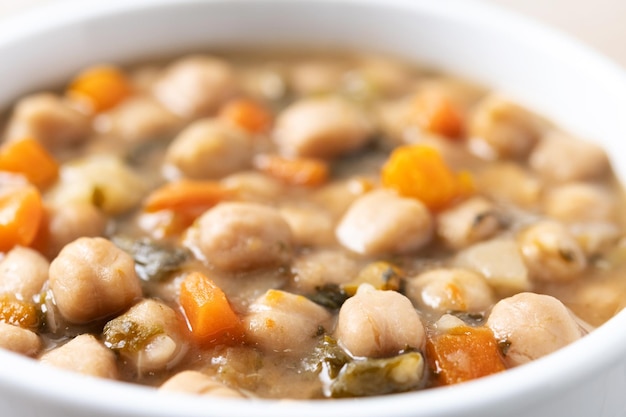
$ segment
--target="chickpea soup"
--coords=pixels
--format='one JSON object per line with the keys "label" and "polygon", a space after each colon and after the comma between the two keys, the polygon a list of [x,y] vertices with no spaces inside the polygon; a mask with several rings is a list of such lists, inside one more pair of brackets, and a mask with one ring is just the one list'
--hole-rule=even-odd
{"label": "chickpea soup", "polygon": [[326,52],[258,54],[243,52],[199,54],[125,68],[104,64],[85,69],[60,90],[37,92],[21,98],[6,113],[0,154],[0,346],[53,366],[89,375],[208,396],[313,399],[383,395],[460,383],[506,370],[544,356],[584,336],[623,308],[626,297],[623,193],[603,149],[556,126],[535,113],[486,88],[387,57]]}

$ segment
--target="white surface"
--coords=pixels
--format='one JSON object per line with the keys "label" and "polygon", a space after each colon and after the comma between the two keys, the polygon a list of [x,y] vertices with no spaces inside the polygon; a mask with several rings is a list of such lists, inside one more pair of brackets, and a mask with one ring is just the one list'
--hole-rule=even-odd
{"label": "white surface", "polygon": [[[384,48],[452,69],[463,69],[464,74],[489,83],[606,146],[622,169],[626,167],[624,144],[626,122],[619,110],[626,108],[626,78],[622,72],[595,54],[533,24],[465,0],[427,1],[369,0],[370,7],[357,9],[346,3],[319,2],[292,4],[255,5],[251,10],[234,1],[224,1],[219,8],[209,9],[212,2],[186,0],[186,8],[166,9],[150,7],[147,0],[109,0],[92,9],[79,8],[84,2],[33,15],[32,20],[0,23],[0,57],[12,57],[0,60],[0,80],[12,80],[0,89],[0,104],[13,96],[55,78],[66,77],[86,62],[129,58],[138,53],[170,52],[186,45],[249,40],[269,44],[282,40],[300,44],[306,41]],[[85,416],[268,416],[277,417],[335,415],[367,417],[393,416],[450,417],[462,415],[466,417],[624,417],[626,410],[626,357],[623,352],[626,341],[626,311],[588,336],[550,356],[501,374],[449,388],[356,401],[294,402],[246,402],[177,397],[134,386],[91,379],[49,368],[0,350],[0,408],[3,416],[42,415],[53,417]],[[151,0],[152,4],[176,4],[178,0]],[[126,15],[117,13],[124,8],[131,10]]]}
{"label": "white surface", "polygon": [[[561,30],[573,36],[614,60],[626,68],[626,48],[623,43],[626,38],[626,0],[480,0],[485,2],[503,6],[531,17]],[[22,11],[44,4],[57,2],[59,0],[0,0],[0,18],[13,15]],[[94,0],[82,0],[83,7]]]}

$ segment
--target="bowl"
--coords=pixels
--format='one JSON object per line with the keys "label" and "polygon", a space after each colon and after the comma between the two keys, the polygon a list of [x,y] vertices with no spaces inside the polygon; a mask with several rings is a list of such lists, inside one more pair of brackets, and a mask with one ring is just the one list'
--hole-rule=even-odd
{"label": "bowl", "polygon": [[[581,136],[599,142],[608,152],[619,177],[626,178],[626,116],[626,76],[613,63],[558,33],[499,8],[468,0],[429,1],[421,0],[145,0],[101,2],[71,2],[54,4],[2,23],[0,30],[0,80],[0,108],[4,108],[20,95],[63,82],[83,67],[103,61],[125,63],[176,54],[195,49],[232,48],[326,47],[383,52],[424,63],[499,90]],[[290,416],[348,415],[356,417],[393,416],[450,417],[531,416],[535,417],[578,416],[616,417],[626,415],[626,311],[622,312],[584,338],[548,356],[506,372],[459,385],[404,394],[370,398],[322,401],[209,399],[177,394],[158,393],[150,388],[90,378],[39,365],[35,361],[0,350],[0,408],[5,416],[47,415],[52,417],[89,416]]]}

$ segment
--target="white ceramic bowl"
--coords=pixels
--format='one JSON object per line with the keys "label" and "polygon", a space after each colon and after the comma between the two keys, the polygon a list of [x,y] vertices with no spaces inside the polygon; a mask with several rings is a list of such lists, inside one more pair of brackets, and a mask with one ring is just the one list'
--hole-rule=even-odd
{"label": "white ceramic bowl", "polygon": [[[433,65],[503,91],[582,136],[599,142],[608,149],[619,174],[626,179],[626,78],[621,71],[601,57],[554,32],[512,14],[468,0],[427,1],[415,0],[258,0],[111,0],[99,3],[78,1],[41,10],[0,25],[0,109],[22,94],[62,82],[84,66],[104,61],[125,62],[184,52],[196,48],[251,46],[266,47],[308,45],[350,48],[388,52]],[[34,361],[1,350],[0,354],[0,408],[2,416],[146,416],[245,416],[298,417],[339,415],[358,417],[368,416],[475,417],[505,416],[512,417],[622,417],[626,415],[626,312],[621,313],[585,338],[545,358],[507,372],[461,385],[407,394],[352,400],[314,401],[240,401],[200,398],[160,393],[148,388],[94,379],[41,366]]]}

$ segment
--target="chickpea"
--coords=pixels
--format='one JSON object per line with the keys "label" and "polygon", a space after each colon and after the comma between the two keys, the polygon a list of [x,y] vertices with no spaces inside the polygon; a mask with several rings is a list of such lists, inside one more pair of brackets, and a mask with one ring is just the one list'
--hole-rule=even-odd
{"label": "chickpea", "polygon": [[335,233],[341,244],[352,251],[365,255],[400,254],[415,252],[428,243],[432,238],[434,226],[432,217],[426,206],[417,200],[398,196],[394,191],[380,189],[368,193],[357,199],[349,208],[337,226]]}
{"label": "chickpea", "polygon": [[181,330],[184,325],[174,310],[163,303],[150,299],[145,299],[132,307],[124,314],[108,322],[104,329],[105,343],[108,347],[119,352],[122,358],[136,368],[137,373],[141,374],[163,370],[172,367],[180,360],[186,349],[185,343]]}
{"label": "chickpea", "polygon": [[590,222],[613,222],[616,218],[617,208],[615,199],[610,191],[600,186],[588,183],[575,182],[559,186],[552,189],[547,193],[544,202],[544,210],[547,216],[565,222],[570,223],[579,222],[583,223]]}
{"label": "chickpea", "polygon": [[241,201],[254,202],[269,205],[277,200],[285,191],[285,186],[275,179],[264,174],[252,171],[244,171],[229,175],[220,181],[228,190],[232,190],[238,197]]}
{"label": "chickpea", "polygon": [[529,227],[521,232],[518,238],[521,253],[532,277],[536,280],[554,282],[564,282],[573,280],[585,269],[587,262],[583,251],[574,237],[562,224],[551,221],[541,221]]}
{"label": "chickpea", "polygon": [[405,294],[419,309],[432,310],[440,313],[451,312],[464,312],[477,313],[487,310],[494,302],[494,294],[484,277],[472,271],[463,269],[447,269],[439,268],[422,273],[406,282]]}
{"label": "chickpea", "polygon": [[148,96],[135,96],[127,99],[107,113],[100,116],[99,122],[97,126],[102,133],[107,133],[126,142],[133,143],[139,143],[151,140],[173,132],[181,125],[181,120],[165,108],[157,101],[153,98]]}
{"label": "chickpea", "polygon": [[153,92],[155,96],[166,108],[184,118],[192,119],[213,114],[218,110],[219,106],[234,94],[236,89],[236,81],[233,68],[226,62],[214,57],[197,55],[180,59],[169,66],[161,78],[153,86]]}
{"label": "chickpea", "polygon": [[163,391],[167,391],[196,394],[205,396],[229,398],[245,398],[240,392],[230,388],[202,373],[197,371],[182,371],[173,376],[163,383],[159,389]]}
{"label": "chickpea", "polygon": [[131,306],[142,294],[140,283],[135,271],[132,257],[118,248],[111,242],[103,238],[85,238],[80,238],[65,246],[56,258],[51,263],[49,273],[49,284],[60,313],[67,320],[74,323],[84,323],[108,317]]}
{"label": "chickpea", "polygon": [[87,375],[111,379],[118,379],[118,373],[115,355],[92,335],[88,334],[82,334],[59,347],[44,353],[39,359],[43,363],[60,368],[81,373]]}
{"label": "chickpea", "polygon": [[10,120],[6,134],[7,140],[20,140],[26,137],[38,138],[47,149],[54,149],[78,144],[88,137],[90,130],[89,118],[73,108],[62,98],[49,94],[44,93],[25,97],[19,101]]}
{"label": "chickpea", "polygon": [[219,268],[226,270],[245,270],[282,264],[288,262],[291,257],[292,234],[288,224],[276,210],[270,207],[254,203],[227,202],[219,204],[205,213],[196,221],[196,225],[190,229],[185,243],[200,257]]}
{"label": "chickpea", "polygon": [[42,227],[43,241],[38,249],[50,259],[56,257],[63,247],[73,241],[81,237],[97,237],[103,235],[107,226],[107,218],[102,211],[90,203],[84,202],[73,202],[69,201],[61,206],[46,206],[46,221]]}
{"label": "chickpea", "polygon": [[330,324],[331,314],[322,307],[302,296],[279,290],[270,289],[249,307],[249,312],[244,319],[244,325],[246,329],[248,339],[262,350],[266,352],[279,352],[287,354],[299,355],[313,347],[316,342],[316,337],[321,328],[328,328]]}
{"label": "chickpea", "polygon": [[42,343],[38,335],[33,331],[9,324],[8,323],[0,322],[0,348],[33,357],[42,349]]}
{"label": "chickpea", "polygon": [[504,203],[520,206],[523,208],[534,208],[540,200],[543,186],[542,182],[538,179],[536,174],[529,171],[515,162],[494,162],[483,169],[476,178],[477,186],[479,191],[494,201]]}
{"label": "chickpea", "polygon": [[473,152],[481,156],[493,159],[515,159],[527,156],[540,140],[545,123],[536,115],[517,105],[503,98],[495,96],[489,96],[478,104],[470,120],[469,132],[470,138],[469,145]]}
{"label": "chickpea", "polygon": [[292,271],[294,275],[294,284],[300,291],[310,292],[314,291],[316,287],[321,287],[327,284],[342,284],[348,282],[358,275],[360,269],[356,260],[351,257],[346,253],[339,252],[335,250],[317,250],[302,255],[295,259],[292,267]]}
{"label": "chickpea", "polygon": [[500,301],[493,307],[486,324],[493,332],[499,342],[506,345],[505,362],[509,367],[517,366],[542,357],[563,347],[579,339],[583,333],[573,314],[558,300],[551,296],[525,292]]}
{"label": "chickpea", "polygon": [[493,236],[500,230],[503,225],[503,218],[501,214],[494,204],[481,197],[474,197],[455,206],[439,214],[437,218],[437,228],[438,234],[447,245],[453,248],[459,249]]}
{"label": "chickpea", "polygon": [[5,257],[0,261],[0,293],[7,293],[14,294],[19,298],[26,301],[32,300],[34,296],[40,293],[44,284],[48,278],[48,274],[49,262],[43,256],[33,249],[17,246],[7,253]]}
{"label": "chickpea", "polygon": [[335,332],[338,342],[354,356],[369,357],[383,357],[397,354],[408,347],[422,348],[425,340],[425,332],[424,327],[416,311],[408,298],[398,292],[392,291],[377,290],[368,284],[362,284],[357,291],[356,295],[348,299],[341,308],[339,314]]}
{"label": "chickpea", "polygon": [[341,84],[344,73],[347,70],[333,60],[319,60],[310,60],[297,63],[293,66],[289,74],[289,79],[292,89],[300,96],[328,93],[338,90]]}
{"label": "chickpea", "polygon": [[318,207],[310,207],[294,205],[280,207],[280,212],[289,225],[293,233],[294,241],[298,244],[304,246],[326,246],[335,243],[334,232],[334,223],[330,213],[324,211]]}
{"label": "chickpea", "polygon": [[285,109],[278,117],[275,128],[274,139],[281,153],[288,155],[319,158],[334,158],[358,150],[366,144],[372,134],[372,129],[367,119],[361,111],[347,101],[337,97],[326,97],[305,99],[296,102]]}
{"label": "chickpea", "polygon": [[195,122],[183,130],[173,141],[169,146],[165,155],[166,171],[172,171],[165,173],[171,176],[181,176],[199,179],[214,178],[220,178],[249,167],[251,163],[252,153],[252,145],[251,138],[238,129],[215,119],[203,119]]}
{"label": "chickpea", "polygon": [[554,183],[562,183],[595,179],[600,177],[609,172],[609,160],[603,149],[596,144],[573,137],[561,132],[553,132],[546,136],[540,145],[534,150],[529,159],[530,167],[546,181]]}

